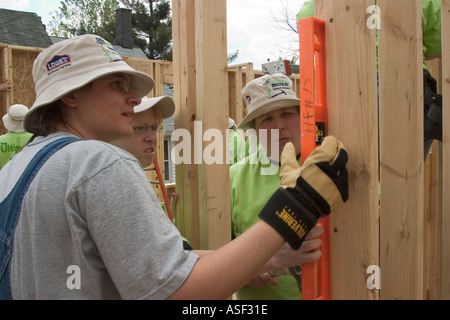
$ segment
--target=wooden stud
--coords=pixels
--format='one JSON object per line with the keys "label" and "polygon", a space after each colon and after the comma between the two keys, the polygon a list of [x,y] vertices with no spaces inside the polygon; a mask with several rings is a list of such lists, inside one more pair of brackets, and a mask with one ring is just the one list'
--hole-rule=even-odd
{"label": "wooden stud", "polygon": [[422,31],[421,24],[422,14],[421,1],[400,0],[396,1],[378,0],[381,11],[382,22],[379,34],[380,111],[380,261],[382,274],[380,299],[423,299],[424,259],[424,196],[423,111],[423,71]]}
{"label": "wooden stud", "polygon": [[450,158],[450,133],[448,125],[450,121],[450,58],[447,53],[450,52],[450,0],[442,0],[442,42],[443,46],[442,63],[442,79],[443,107],[443,140],[442,147],[443,151],[442,160],[443,165],[442,172],[442,207],[441,246],[440,251],[441,259],[439,268],[440,274],[440,294],[438,298],[444,300],[450,299],[450,198],[448,195],[450,192],[450,172],[449,168]]}
{"label": "wooden stud", "polygon": [[[226,131],[228,127],[228,84],[227,51],[226,6],[226,0],[195,0],[196,36],[197,98],[197,111],[202,121],[203,132],[212,129],[219,129],[223,135],[217,138],[223,142],[220,150],[215,150],[216,154],[222,152],[222,155],[219,160],[222,164],[206,164],[205,156],[199,170],[199,193],[201,233],[201,248],[215,249],[231,241],[230,193],[229,186],[229,166],[225,161],[228,142]],[[208,143],[203,143],[204,150]]]}
{"label": "wooden stud", "polygon": [[[175,118],[175,128],[180,129],[185,129],[190,132],[194,132],[194,128],[193,123],[196,119],[196,70],[195,47],[195,13],[194,0],[172,0],[173,44],[173,55],[174,61],[173,65],[174,75],[174,97],[176,105]],[[198,167],[192,164],[186,163],[176,165],[176,184],[179,195],[179,201],[177,207],[177,226],[181,232],[190,242],[194,248],[200,248],[200,233],[198,217],[199,208],[198,201]],[[193,153],[193,146],[190,150],[183,151]]]}
{"label": "wooden stud", "polygon": [[369,290],[366,284],[368,266],[379,265],[378,186],[377,92],[376,47],[376,30],[369,30],[366,25],[366,10],[375,1],[347,0],[314,0],[316,17],[325,20],[326,26],[327,74],[329,129],[329,134],[335,136],[345,144],[349,154],[349,161],[347,167],[349,171],[349,200],[342,208],[331,214],[330,219],[330,281],[331,299],[377,299],[378,290]]}

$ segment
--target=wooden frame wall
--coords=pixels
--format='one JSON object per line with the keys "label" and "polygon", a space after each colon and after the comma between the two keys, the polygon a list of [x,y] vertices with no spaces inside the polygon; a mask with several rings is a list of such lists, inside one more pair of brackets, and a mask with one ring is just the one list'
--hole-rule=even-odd
{"label": "wooden frame wall", "polygon": [[[172,0],[174,58],[174,92],[177,109],[175,117],[175,125],[177,129],[188,129],[192,135],[191,162],[177,165],[176,172],[177,188],[181,196],[178,206],[183,215],[178,218],[177,224],[183,235],[188,238],[195,248],[214,249],[230,241],[231,235],[230,199],[229,190],[229,167],[226,163],[220,164],[206,165],[203,158],[203,151],[206,143],[197,143],[204,139],[195,135],[202,135],[206,130],[216,128],[222,131],[222,141],[228,141],[226,134],[229,113],[228,108],[227,39],[226,32],[226,0]],[[195,127],[200,122],[202,127],[202,132],[195,131]],[[226,154],[226,147],[224,143],[222,152]]]}
{"label": "wooden frame wall", "polygon": [[[420,0],[377,0],[381,10],[381,28],[379,32],[379,67],[380,105],[377,98],[376,30],[367,28],[368,7],[375,4],[375,0],[315,0],[315,16],[326,22],[329,120],[329,133],[343,141],[349,152],[350,200],[339,210],[332,214],[330,221],[331,263],[331,299],[450,299],[450,197],[442,196],[450,193],[450,174],[446,165],[450,157],[450,130],[444,125],[442,143],[434,143],[430,156],[424,165],[421,142],[422,114]],[[203,121],[203,132],[209,128],[225,129],[228,115],[239,122],[247,112],[240,92],[247,82],[263,74],[250,64],[226,67],[225,0],[173,0],[174,63],[130,58],[124,59],[132,66],[153,76],[157,82],[151,96],[162,95],[162,84],[174,84],[176,105],[175,127],[194,132],[194,121]],[[214,249],[230,240],[228,165],[183,164],[177,166],[177,192],[181,195],[177,225],[195,248]],[[33,60],[42,49],[0,45],[0,80],[12,79],[13,91],[0,96],[0,115],[4,114],[10,105],[16,103],[32,104],[34,100],[31,72]],[[450,123],[449,101],[450,89],[450,56],[443,54],[442,62],[435,60],[430,63],[431,72],[441,85],[444,98],[444,123]],[[450,52],[450,0],[442,0],[443,52]],[[379,266],[381,271],[381,289],[367,289],[368,276],[367,268],[372,265]],[[292,76],[297,92],[301,84],[297,76]],[[154,173],[150,180],[156,180]]]}
{"label": "wooden frame wall", "polygon": [[450,299],[450,197],[446,196],[450,193],[450,175],[449,168],[446,164],[450,163],[450,133],[449,128],[445,124],[450,123],[450,104],[449,100],[450,94],[450,58],[448,54],[450,51],[450,0],[442,0],[442,38],[443,44],[442,67],[442,81],[443,105],[443,139],[442,148],[443,152],[442,159],[442,182],[441,187],[442,191],[442,195],[440,204],[442,209],[440,219],[440,237],[439,239],[441,244],[439,254],[440,258],[439,262],[438,276],[438,299]]}
{"label": "wooden frame wall", "polygon": [[[401,1],[378,0],[377,4],[381,10],[381,27],[378,31],[379,57],[379,106],[377,100],[376,29],[370,29],[366,24],[369,17],[368,7],[376,4],[374,0],[315,0],[315,16],[326,21],[329,113],[330,121],[330,133],[339,137],[349,149],[350,193],[350,201],[330,218],[331,264],[331,299],[448,299],[450,290],[449,271],[450,255],[448,230],[449,226],[448,201],[443,197],[450,182],[444,165],[448,156],[448,135],[444,132],[444,140],[442,144],[435,143],[425,167],[423,160],[423,114],[421,0]],[[369,275],[365,269],[370,265],[378,265],[381,271],[381,290],[369,290],[365,281]],[[442,5],[443,52],[448,52],[450,0],[443,0]],[[443,53],[443,76],[436,68],[433,74],[437,80],[442,79],[444,97],[449,88],[448,59]],[[444,113],[448,110],[448,102],[444,101]],[[449,120],[448,113],[444,114],[444,123]]]}

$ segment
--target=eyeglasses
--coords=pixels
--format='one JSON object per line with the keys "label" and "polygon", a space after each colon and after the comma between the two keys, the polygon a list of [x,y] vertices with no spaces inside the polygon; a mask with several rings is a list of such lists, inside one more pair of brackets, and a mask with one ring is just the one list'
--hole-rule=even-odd
{"label": "eyeglasses", "polygon": [[162,132],[163,130],[163,126],[159,125],[157,125],[149,126],[148,124],[145,124],[141,125],[133,126],[133,131],[136,135],[148,133],[149,130],[151,129],[153,133],[158,134]]}
{"label": "eyeglasses", "polygon": [[107,77],[99,79],[100,80],[107,80],[112,81],[111,85],[115,90],[119,91],[124,94],[128,94],[135,89],[134,88],[134,87],[130,80],[124,77],[120,76],[109,76],[111,77]]}

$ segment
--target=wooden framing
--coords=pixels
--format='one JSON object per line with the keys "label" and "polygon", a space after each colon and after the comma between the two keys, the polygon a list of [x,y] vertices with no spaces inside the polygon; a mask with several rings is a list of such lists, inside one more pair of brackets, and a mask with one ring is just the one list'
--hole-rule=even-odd
{"label": "wooden framing", "polygon": [[[442,144],[435,143],[425,166],[423,160],[423,146],[420,142],[423,138],[423,118],[421,1],[400,1],[378,0],[377,4],[380,9],[381,27],[378,31],[379,66],[376,62],[376,28],[372,29],[366,24],[370,14],[367,9],[375,4],[375,0],[315,0],[315,16],[325,20],[327,37],[328,96],[330,124],[330,133],[339,137],[349,149],[350,158],[349,165],[351,184],[350,201],[330,218],[331,264],[331,299],[449,299],[449,251],[447,200],[442,197],[449,184],[445,166],[448,149],[444,128],[444,140]],[[365,280],[369,275],[365,269],[370,265],[380,266],[381,275],[381,290],[369,290]],[[448,17],[450,1],[442,1],[443,52],[448,52]],[[432,72],[436,79],[442,80],[444,97],[449,75],[445,73],[447,56],[443,54],[443,75],[438,74],[441,69],[434,67]],[[377,66],[379,73],[379,106],[377,102]],[[444,123],[449,120],[448,115],[444,115]]]}
{"label": "wooden framing", "polygon": [[[442,299],[450,299],[450,197],[446,196],[450,193],[450,174],[448,165],[446,166],[450,161],[450,132],[448,126],[443,125],[443,140],[442,147],[443,151],[442,160],[442,183],[441,204],[442,208],[441,215],[441,224],[439,224],[440,234],[439,243],[441,244],[439,252],[440,257],[438,273],[439,277],[437,282],[438,284],[438,294],[437,298]],[[443,109],[443,124],[450,123],[449,96],[450,98],[450,58],[448,54],[450,51],[450,0],[442,0],[442,32],[443,48],[442,77]]]}
{"label": "wooden framing", "polygon": [[[350,200],[330,217],[331,284],[331,299],[450,299],[450,197],[444,196],[450,192],[450,173],[447,164],[450,158],[450,130],[443,125],[443,142],[434,144],[427,161],[423,162],[422,129],[422,52],[420,0],[378,0],[377,4],[381,10],[381,27],[378,31],[379,61],[377,66],[377,30],[369,28],[366,23],[370,15],[366,9],[375,4],[375,0],[315,0],[315,16],[326,22],[329,132],[343,141],[349,153]],[[225,134],[228,115],[238,122],[247,114],[241,91],[246,83],[263,74],[250,63],[226,68],[226,0],[172,0],[174,63],[130,58],[124,59],[133,67],[149,74],[157,81],[151,96],[162,95],[162,84],[174,84],[176,106],[175,127],[194,134],[196,120],[202,123],[201,137],[208,128],[218,128]],[[228,165],[206,165],[202,162],[181,164],[176,167],[176,190],[180,195],[178,209],[177,226],[195,248],[214,249],[230,240],[229,193]],[[4,114],[10,105],[16,103],[33,104],[34,98],[31,70],[33,60],[42,49],[17,47],[0,44],[0,80],[12,79],[13,91],[0,95],[0,116]],[[429,68],[441,86],[444,102],[444,123],[450,123],[449,97],[450,85],[450,0],[442,0],[443,57],[429,62]],[[379,266],[381,273],[381,289],[368,289],[369,266]],[[203,142],[196,146],[193,135],[191,150],[185,152],[202,151],[210,142]],[[300,86],[299,76],[291,76],[298,94]],[[159,149],[159,160],[161,164],[163,152]],[[149,172],[149,179],[156,180],[155,175]]]}
{"label": "wooden framing", "polygon": [[380,108],[380,183],[381,187],[380,198],[380,265],[383,271],[381,285],[381,299],[423,299],[423,289],[424,212],[423,191],[424,183],[423,160],[423,145],[417,142],[423,140],[423,124],[423,67],[422,30],[421,26],[422,16],[421,1],[398,0],[400,1],[379,0],[379,5],[382,11],[382,27],[379,33]]}
{"label": "wooden framing", "polygon": [[[364,13],[372,1],[341,1],[314,1],[316,16],[324,20],[326,24],[327,72],[329,133],[342,140],[350,155],[348,166],[350,185],[350,198],[343,208],[330,216],[330,287],[331,299],[378,299],[378,291],[368,290],[366,284],[367,275],[366,270],[371,265],[379,265],[379,235],[378,186],[378,147],[377,104],[376,32],[369,32],[366,26]],[[351,28],[352,32],[345,32]],[[363,12],[362,18],[359,12]]]}
{"label": "wooden framing", "polygon": [[[178,226],[183,234],[189,239],[195,248],[214,249],[230,241],[231,233],[231,226],[229,195],[229,168],[226,163],[220,164],[206,165],[203,160],[203,151],[206,144],[202,141],[205,130],[216,128],[222,131],[221,141],[228,141],[225,134],[228,121],[228,101],[226,23],[226,0],[221,0],[172,0],[173,23],[175,100],[178,107],[175,118],[176,128],[189,130],[193,134],[190,163],[184,163],[177,166],[176,172],[177,186],[179,186],[181,197],[178,207],[184,213],[178,220]],[[226,145],[222,144],[222,155],[226,154]],[[198,124],[202,125],[200,131],[196,129]]]}

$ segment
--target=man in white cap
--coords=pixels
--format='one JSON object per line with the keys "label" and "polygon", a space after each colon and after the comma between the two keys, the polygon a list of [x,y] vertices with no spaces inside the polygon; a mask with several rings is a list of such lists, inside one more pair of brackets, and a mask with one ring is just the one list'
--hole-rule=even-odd
{"label": "man in white cap", "polygon": [[25,115],[28,111],[28,107],[24,105],[20,104],[15,104],[10,107],[8,113],[2,117],[3,123],[8,132],[0,137],[0,169],[8,163],[13,156],[17,153],[27,144],[30,139],[32,135],[24,130],[23,125],[23,119]]}
{"label": "man in white cap", "polygon": [[[183,249],[181,235],[165,214],[137,159],[129,153],[108,143],[133,134],[132,121],[133,108],[141,103],[141,97],[146,96],[155,84],[152,78],[129,67],[111,45],[99,36],[84,35],[57,43],[41,52],[33,64],[33,76],[35,83],[36,101],[24,119],[24,129],[38,136],[0,171],[0,294],[0,299],[217,299],[228,297],[258,273],[286,265],[299,264],[296,252],[321,215],[343,203],[339,191],[322,189],[337,183],[324,177],[317,186],[314,181],[298,186],[311,197],[298,197],[292,188],[301,173],[287,161],[283,169],[283,186],[260,214],[262,220],[238,239],[214,251],[200,255]],[[292,255],[274,256],[287,242],[292,248]],[[336,156],[332,151],[329,156],[320,150],[315,155],[323,156],[318,161],[328,163]],[[288,148],[284,156],[295,162],[295,152]],[[335,152],[346,154],[344,149],[334,140]],[[339,172],[345,172],[345,161],[340,161]],[[335,180],[345,182],[347,178],[343,174]],[[293,217],[279,216],[276,212],[285,212]],[[341,200],[330,202],[329,194]],[[314,156],[310,170],[315,171]],[[309,187],[317,188],[317,193],[310,192]]]}

